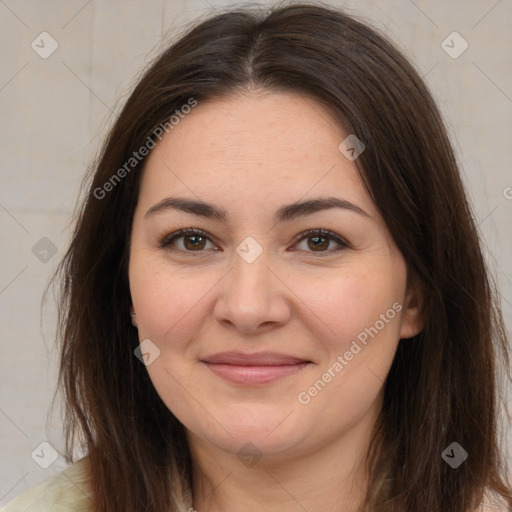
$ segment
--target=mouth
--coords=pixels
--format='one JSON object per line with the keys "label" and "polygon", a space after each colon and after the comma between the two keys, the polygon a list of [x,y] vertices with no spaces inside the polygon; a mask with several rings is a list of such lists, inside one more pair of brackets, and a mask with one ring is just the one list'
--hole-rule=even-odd
{"label": "mouth", "polygon": [[270,352],[250,354],[246,354],[233,352],[224,352],[206,358],[200,361],[211,371],[216,375],[230,382],[238,384],[247,385],[266,384],[295,374],[313,363],[311,361],[292,356]]}

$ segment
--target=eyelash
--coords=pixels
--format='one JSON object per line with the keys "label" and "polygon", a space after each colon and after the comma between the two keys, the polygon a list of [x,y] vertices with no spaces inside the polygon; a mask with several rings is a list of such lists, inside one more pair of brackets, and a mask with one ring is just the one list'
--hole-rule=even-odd
{"label": "eyelash", "polygon": [[[339,244],[339,247],[333,250],[321,251],[305,251],[321,257],[328,255],[343,249],[349,248],[350,244],[334,233],[328,230],[322,229],[311,229],[299,234],[295,239],[294,243],[297,244],[306,239],[315,236],[325,238],[334,241]],[[204,250],[192,251],[183,250],[170,247],[173,242],[179,238],[189,235],[193,235],[201,237],[213,243],[208,233],[200,229],[191,227],[182,229],[170,234],[162,236],[158,241],[159,247],[174,251],[180,251],[189,254],[205,252]]]}

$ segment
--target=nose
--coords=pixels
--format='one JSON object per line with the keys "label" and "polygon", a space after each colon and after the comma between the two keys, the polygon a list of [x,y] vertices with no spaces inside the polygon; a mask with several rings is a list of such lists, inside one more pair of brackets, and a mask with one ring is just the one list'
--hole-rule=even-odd
{"label": "nose", "polygon": [[245,334],[257,334],[284,324],[288,321],[291,315],[291,294],[278,270],[271,266],[264,252],[254,261],[249,263],[237,255],[232,270],[223,278],[214,310],[214,318],[225,326]]}

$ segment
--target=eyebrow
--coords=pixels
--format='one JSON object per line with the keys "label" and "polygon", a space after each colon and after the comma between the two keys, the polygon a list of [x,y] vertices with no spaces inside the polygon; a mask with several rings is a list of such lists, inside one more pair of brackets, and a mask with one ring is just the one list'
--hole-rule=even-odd
{"label": "eyebrow", "polygon": [[[280,223],[289,221],[325,210],[335,208],[347,210],[369,218],[371,218],[362,208],[346,200],[334,197],[319,197],[282,206],[274,213],[273,222]],[[168,197],[163,199],[148,209],[144,215],[145,219],[155,214],[170,210],[176,210],[206,218],[210,218],[225,222],[228,218],[228,211],[211,204],[186,198],[172,197]]]}

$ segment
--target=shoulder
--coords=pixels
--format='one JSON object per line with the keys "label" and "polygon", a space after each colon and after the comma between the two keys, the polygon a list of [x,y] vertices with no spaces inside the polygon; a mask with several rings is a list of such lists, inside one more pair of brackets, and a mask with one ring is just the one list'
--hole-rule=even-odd
{"label": "shoulder", "polygon": [[67,467],[60,473],[44,482],[33,487],[16,497],[1,509],[0,512],[90,512],[92,503],[90,491],[87,484],[88,476],[88,458],[84,457]]}

